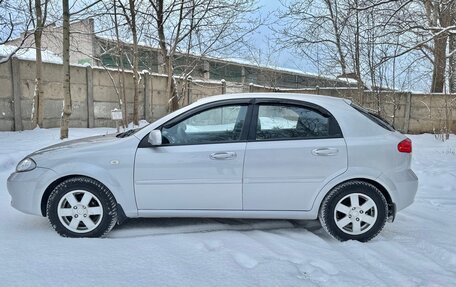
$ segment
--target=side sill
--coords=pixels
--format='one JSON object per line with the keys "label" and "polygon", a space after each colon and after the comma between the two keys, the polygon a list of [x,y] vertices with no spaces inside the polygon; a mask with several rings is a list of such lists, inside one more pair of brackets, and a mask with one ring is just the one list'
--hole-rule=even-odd
{"label": "side sill", "polygon": [[315,214],[310,211],[269,211],[257,210],[253,211],[229,210],[138,210],[139,217],[150,218],[177,217],[192,217],[215,218],[238,218],[261,219],[286,219],[309,220],[313,220],[317,219],[317,214]]}

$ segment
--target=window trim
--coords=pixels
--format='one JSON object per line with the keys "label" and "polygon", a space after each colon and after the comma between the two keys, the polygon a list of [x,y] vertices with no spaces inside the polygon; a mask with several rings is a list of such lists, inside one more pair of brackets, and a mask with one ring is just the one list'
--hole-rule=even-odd
{"label": "window trim", "polygon": [[[253,109],[252,118],[249,123],[251,123],[248,136],[248,142],[264,142],[283,141],[304,140],[327,139],[343,138],[343,134],[337,121],[334,117],[329,111],[318,105],[311,103],[303,101],[294,100],[274,99],[256,99]],[[276,105],[291,106],[295,106],[308,109],[313,110],[322,114],[328,116],[329,124],[329,131],[334,134],[326,136],[310,137],[280,138],[276,139],[256,139],[256,133],[259,110],[259,105]]]}
{"label": "window trim", "polygon": [[[176,144],[168,145],[164,144],[159,146],[162,147],[189,146],[196,145],[221,144],[247,142],[247,139],[249,130],[252,111],[253,107],[254,99],[230,99],[228,100],[224,100],[213,102],[196,107],[177,116],[169,120],[156,128],[155,130],[162,130],[163,127],[169,127],[179,123],[191,117],[211,109],[221,107],[237,105],[243,106],[247,106],[247,110],[245,118],[245,122],[242,128],[241,135],[239,140],[226,141],[220,142],[192,143]],[[139,143],[138,148],[147,148],[154,147],[148,141],[149,133],[147,133]]]}

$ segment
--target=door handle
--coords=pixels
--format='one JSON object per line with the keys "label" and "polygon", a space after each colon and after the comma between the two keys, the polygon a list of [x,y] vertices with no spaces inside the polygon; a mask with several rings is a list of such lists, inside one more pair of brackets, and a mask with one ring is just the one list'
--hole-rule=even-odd
{"label": "door handle", "polygon": [[337,154],[339,150],[335,148],[319,148],[312,150],[312,154],[318,156],[332,156]]}
{"label": "door handle", "polygon": [[234,152],[216,152],[218,153],[213,153],[209,155],[210,159],[217,160],[221,160],[234,159],[236,157],[236,153]]}

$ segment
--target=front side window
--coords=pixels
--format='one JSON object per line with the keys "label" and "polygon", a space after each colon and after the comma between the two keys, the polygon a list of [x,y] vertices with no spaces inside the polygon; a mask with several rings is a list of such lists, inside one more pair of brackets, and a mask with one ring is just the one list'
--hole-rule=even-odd
{"label": "front side window", "polygon": [[316,110],[302,106],[290,105],[259,105],[256,136],[256,140],[296,139],[315,138],[326,137],[330,136],[330,116],[323,114]]}
{"label": "front side window", "polygon": [[162,127],[163,144],[168,145],[197,144],[230,142],[240,140],[242,131],[245,121],[248,105],[229,105],[205,110],[169,127]]}

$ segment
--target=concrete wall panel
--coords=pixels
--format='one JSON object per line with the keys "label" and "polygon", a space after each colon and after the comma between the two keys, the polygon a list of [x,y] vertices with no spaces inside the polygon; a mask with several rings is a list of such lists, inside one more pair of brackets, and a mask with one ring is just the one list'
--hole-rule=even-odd
{"label": "concrete wall panel", "polygon": [[[326,88],[280,89],[248,84],[243,85],[227,82],[226,89],[227,93],[240,92],[288,92],[308,94],[317,94],[350,99],[374,111],[380,111],[380,115],[389,121],[394,123],[397,128],[402,129],[408,126],[411,133],[431,132],[445,128],[448,122],[450,130],[456,129],[456,95],[428,94],[413,94],[389,91],[360,93],[356,88]],[[87,127],[89,119],[89,110],[93,117],[94,126],[115,126],[115,122],[111,120],[111,110],[119,107],[118,98],[116,90],[120,91],[119,72],[100,68],[90,68],[79,66],[71,66],[71,89],[73,105],[73,113],[70,119],[70,127]],[[15,113],[22,115],[18,122],[23,124],[24,129],[32,128],[31,115],[35,82],[35,65],[34,61],[17,60],[17,73],[15,81],[16,89],[12,88],[11,62],[0,64],[0,130],[8,130],[22,126],[14,121],[15,116],[12,98],[20,99],[19,108]],[[62,66],[58,64],[43,63],[44,118],[44,127],[59,127],[63,101],[62,80]],[[168,96],[166,92],[167,78],[161,75],[149,74],[147,78],[147,109],[144,113],[144,79],[140,82],[138,92],[138,108],[139,120],[145,115],[154,120],[167,114],[168,110]],[[194,80],[190,85],[185,81],[178,79],[178,91],[183,98],[180,103],[186,106],[188,95],[190,95],[190,103],[202,98],[222,93],[222,82]],[[127,100],[128,121],[132,122],[133,104],[133,80],[131,71],[125,71],[125,89]],[[93,104],[87,96],[93,92]],[[92,70],[92,81],[87,82],[89,77]],[[406,118],[410,109],[410,119]]]}
{"label": "concrete wall panel", "polygon": [[9,78],[0,78],[0,98],[7,99],[11,99],[13,95],[12,88],[11,79]]}

